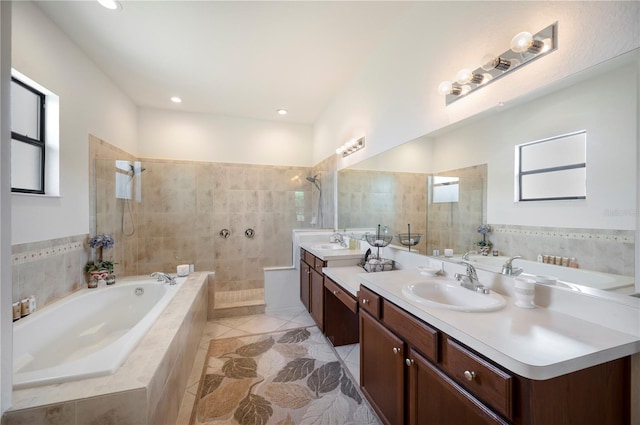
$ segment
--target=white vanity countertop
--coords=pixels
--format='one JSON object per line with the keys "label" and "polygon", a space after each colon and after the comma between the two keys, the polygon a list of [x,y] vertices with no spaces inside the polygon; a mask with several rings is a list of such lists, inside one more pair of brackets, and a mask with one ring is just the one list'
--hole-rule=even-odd
{"label": "white vanity countertop", "polygon": [[365,271],[362,267],[356,266],[352,266],[348,267],[327,267],[323,268],[323,273],[341,286],[353,295],[357,297],[357,292],[360,286],[362,280],[357,277],[361,273],[365,273]]}
{"label": "white vanity countertop", "polygon": [[360,259],[364,256],[360,249],[320,249],[319,245],[338,245],[334,243],[329,244],[325,242],[321,243],[317,242],[302,242],[299,246],[319,258],[325,261],[342,260],[353,260]]}
{"label": "white vanity countertop", "polygon": [[[402,295],[402,286],[421,277],[419,271],[413,269],[374,273],[360,273],[350,278],[343,277],[349,272],[328,268],[327,274],[339,283],[348,282],[347,290],[360,283],[402,308],[515,373],[527,378],[541,380],[552,378],[629,355],[640,352],[640,337],[628,334],[547,308],[524,309],[515,306],[512,299],[507,297],[507,306],[500,311],[479,313],[459,312],[419,305]],[[609,314],[616,314],[613,303]]]}

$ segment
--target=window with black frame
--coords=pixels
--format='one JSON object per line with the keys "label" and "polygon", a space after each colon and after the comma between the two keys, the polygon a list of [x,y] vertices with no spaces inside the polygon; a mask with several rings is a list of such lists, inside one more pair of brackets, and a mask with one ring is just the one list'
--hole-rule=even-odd
{"label": "window with black frame", "polygon": [[12,192],[40,194],[45,194],[45,107],[46,95],[12,76],[11,87],[11,123],[12,127],[11,150],[11,180]]}
{"label": "window with black frame", "polygon": [[586,130],[554,137],[516,146],[516,175],[517,179],[516,190],[516,201],[576,200],[586,199]]}

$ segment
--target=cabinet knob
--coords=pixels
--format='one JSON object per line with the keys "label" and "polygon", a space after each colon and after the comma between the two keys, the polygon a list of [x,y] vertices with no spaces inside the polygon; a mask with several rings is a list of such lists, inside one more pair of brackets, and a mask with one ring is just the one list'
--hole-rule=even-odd
{"label": "cabinet knob", "polygon": [[338,293],[337,289],[336,291],[335,289],[333,292],[334,295],[337,295]]}
{"label": "cabinet knob", "polygon": [[365,305],[369,303],[369,300],[365,298],[366,299],[362,299],[362,304],[366,304]]}
{"label": "cabinet knob", "polygon": [[464,372],[464,376],[466,380],[471,381],[476,377],[476,373],[474,371],[470,371],[466,370]]}
{"label": "cabinet knob", "polygon": [[411,366],[414,364],[414,360],[412,359],[407,358],[405,361],[406,365],[410,367]]}
{"label": "cabinet knob", "polygon": [[394,354],[398,354],[400,352],[400,348],[396,347],[393,347],[393,352]]}

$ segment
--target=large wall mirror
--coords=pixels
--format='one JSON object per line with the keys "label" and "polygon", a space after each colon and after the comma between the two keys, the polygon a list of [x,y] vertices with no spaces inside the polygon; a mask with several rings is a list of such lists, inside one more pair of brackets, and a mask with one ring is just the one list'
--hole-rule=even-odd
{"label": "large wall mirror", "polygon": [[[534,262],[540,254],[573,258],[580,269],[633,277],[635,268],[638,113],[640,53],[634,50],[493,110],[399,146],[387,152],[338,172],[337,190],[338,194],[337,216],[338,228],[387,226],[392,234],[405,232],[408,222],[416,232],[427,234],[419,247],[421,253],[431,255],[434,249],[453,248],[457,257],[483,239],[477,231],[480,224],[491,224],[491,233],[485,235],[501,256],[519,255]],[[519,202],[516,191],[517,185],[516,154],[518,145],[584,131],[586,141],[586,197],[582,198]],[[433,202],[435,176],[459,177],[458,188],[441,189],[448,185],[440,180],[440,196],[454,196],[453,191],[458,190],[458,200],[442,198],[443,202]]]}

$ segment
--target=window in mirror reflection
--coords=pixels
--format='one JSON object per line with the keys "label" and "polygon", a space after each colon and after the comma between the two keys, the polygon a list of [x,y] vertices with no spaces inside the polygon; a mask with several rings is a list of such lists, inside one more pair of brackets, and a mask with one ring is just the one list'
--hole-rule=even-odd
{"label": "window in mirror reflection", "polygon": [[516,201],[533,201],[556,200],[586,199],[586,131],[577,132],[528,143],[516,146],[516,168],[517,172]]}
{"label": "window in mirror reflection", "polygon": [[433,202],[436,203],[459,202],[459,177],[433,176]]}

